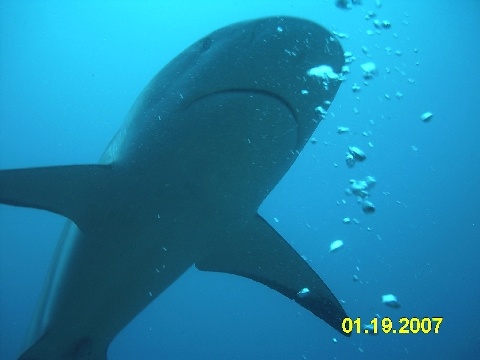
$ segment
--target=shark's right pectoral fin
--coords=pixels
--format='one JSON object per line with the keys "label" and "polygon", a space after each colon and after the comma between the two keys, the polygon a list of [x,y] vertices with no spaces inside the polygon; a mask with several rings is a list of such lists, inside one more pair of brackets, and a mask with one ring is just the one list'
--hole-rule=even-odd
{"label": "shark's right pectoral fin", "polygon": [[[224,272],[239,275],[253,280],[268,286],[295,301],[344,335],[349,336],[342,331],[342,321],[347,315],[339,302],[321,279],[300,255],[269,225],[257,214],[247,225],[242,233],[228,239],[223,239],[211,247],[203,258],[196,262],[196,267],[201,270],[206,271]],[[305,294],[298,294],[304,288],[310,290]]]}
{"label": "shark's right pectoral fin", "polygon": [[0,203],[17,206],[36,208],[50,211],[64,216],[76,223],[79,228],[86,228],[98,214],[103,201],[112,179],[112,165],[74,165],[72,166],[59,166],[4,170],[0,171]]}

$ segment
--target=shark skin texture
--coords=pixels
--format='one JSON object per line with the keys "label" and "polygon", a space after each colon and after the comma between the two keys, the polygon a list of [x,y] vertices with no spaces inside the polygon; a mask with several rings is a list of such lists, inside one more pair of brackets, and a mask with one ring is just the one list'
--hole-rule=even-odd
{"label": "shark skin texture", "polygon": [[[344,64],[343,48],[328,30],[311,21],[290,17],[269,17],[226,26],[199,40],[176,57],[155,76],[138,97],[123,124],[106,149],[98,164],[0,170],[0,203],[46,210],[66,217],[67,221],[59,240],[28,336],[22,360],[106,359],[109,343],[129,322],[187,270],[194,265],[200,270],[234,274],[259,282],[295,301],[344,335],[340,324],[347,315],[337,299],[311,267],[257,212],[260,205],[289,169],[321,120],[319,105],[326,111],[342,82],[338,77]],[[326,72],[313,71],[326,66],[330,70]]]}

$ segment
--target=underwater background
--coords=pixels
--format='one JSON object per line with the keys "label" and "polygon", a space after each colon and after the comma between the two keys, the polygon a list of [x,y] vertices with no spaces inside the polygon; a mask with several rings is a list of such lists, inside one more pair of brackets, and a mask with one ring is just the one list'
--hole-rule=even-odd
{"label": "underwater background", "polygon": [[[219,1],[4,1],[0,1],[0,169],[97,162],[143,87],[171,59],[195,41],[218,28],[242,20],[274,15],[289,15],[310,19],[337,33],[346,52],[352,52],[350,70],[325,118],[293,167],[260,208],[261,214],[304,256],[338,298],[349,315],[367,324],[376,315],[391,318],[398,330],[400,318],[443,318],[438,333],[354,334],[347,339],[294,302],[255,282],[231,275],[201,272],[192,268],[140,314],[113,340],[107,355],[110,360],[139,359],[475,359],[480,353],[480,311],[480,183],[480,78],[479,59],[480,2],[473,0],[457,1],[367,0],[343,10],[332,1],[261,1],[257,0]],[[0,359],[15,359],[20,353],[64,219],[49,212],[1,205],[0,210]],[[352,179],[360,181],[368,175],[377,179],[368,196],[377,211],[365,215],[355,194],[348,194]],[[367,159],[349,168],[344,159],[350,145],[364,150]],[[361,65],[373,61],[377,70],[372,78],[365,80]],[[382,295],[395,294],[401,307],[395,309],[382,303]],[[330,243],[341,238],[344,246],[330,253]],[[434,114],[428,122],[420,118],[427,112]],[[338,127],[349,127],[349,131],[339,134]]]}

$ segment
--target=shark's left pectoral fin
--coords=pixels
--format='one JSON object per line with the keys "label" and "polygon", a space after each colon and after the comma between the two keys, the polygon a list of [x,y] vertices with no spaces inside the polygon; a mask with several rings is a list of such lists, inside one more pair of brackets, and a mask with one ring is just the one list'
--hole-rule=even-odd
{"label": "shark's left pectoral fin", "polygon": [[[300,255],[263,219],[257,215],[245,226],[244,231],[238,234],[233,234],[228,238],[214,243],[207,251],[204,257],[196,262],[196,267],[201,270],[230,273],[246,277],[263,284],[281,293],[287,297],[294,300],[320,318],[344,335],[349,336],[342,331],[342,321],[347,315],[339,302],[322,280]],[[309,290],[298,294],[305,288]]]}
{"label": "shark's left pectoral fin", "polygon": [[50,211],[64,216],[75,222],[81,229],[91,227],[92,220],[97,221],[104,199],[112,182],[111,165],[73,165],[71,166],[58,166],[5,170],[0,171],[0,203],[16,206],[36,208]]}

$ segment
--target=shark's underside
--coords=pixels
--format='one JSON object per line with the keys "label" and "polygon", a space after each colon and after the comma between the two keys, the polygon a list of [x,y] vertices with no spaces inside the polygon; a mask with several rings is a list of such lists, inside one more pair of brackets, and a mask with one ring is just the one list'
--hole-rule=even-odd
{"label": "shark's underside", "polygon": [[[272,17],[231,25],[216,31],[187,48],[156,75],[139,96],[121,128],[108,146],[99,164],[43,167],[0,171],[0,203],[44,209],[69,218],[60,239],[28,338],[27,349],[19,359],[54,360],[79,359],[105,359],[108,346],[117,333],[193,264],[200,270],[236,274],[264,284],[292,299],[342,333],[341,324],[346,314],[338,301],[321,279],[284,239],[257,214],[258,207],[290,167],[320,121],[320,114],[328,107],[341,83],[337,77],[344,63],[343,52],[337,40],[322,27],[309,21],[287,17]],[[299,295],[299,291],[306,288],[310,291]]]}

